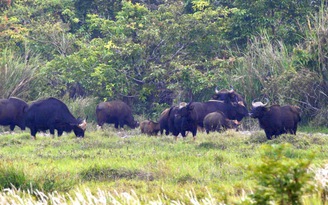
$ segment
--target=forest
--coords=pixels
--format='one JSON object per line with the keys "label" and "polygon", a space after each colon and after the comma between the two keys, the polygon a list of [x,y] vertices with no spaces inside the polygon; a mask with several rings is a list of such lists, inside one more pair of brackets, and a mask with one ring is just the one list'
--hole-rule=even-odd
{"label": "forest", "polygon": [[327,126],[328,70],[328,15],[327,0],[281,0],[277,1],[265,0],[83,0],[0,0],[0,83],[0,98],[14,96],[30,102],[43,97],[53,96],[70,102],[88,102],[92,108],[86,115],[91,115],[97,102],[107,100],[120,99],[128,103],[136,114],[156,118],[163,109],[183,101],[205,101],[210,99],[216,88],[221,89],[233,86],[234,90],[243,95],[249,104],[252,100],[268,98],[271,104],[291,104],[299,106],[302,110],[302,123],[318,126]]}
{"label": "forest", "polygon": [[[39,133],[37,140],[31,140],[29,132],[0,132],[0,204],[202,204],[206,205],[231,204],[239,205],[262,204],[311,204],[326,205],[328,201],[328,134],[328,0],[85,0],[0,0],[0,98],[18,97],[29,103],[50,96],[58,98],[67,104],[74,116],[88,117],[88,130],[84,139],[75,137],[74,133],[66,133],[61,137],[48,137],[47,133]],[[251,102],[268,100],[269,104],[294,105],[301,109],[301,125],[297,135],[287,134],[268,140],[263,130],[255,129],[206,133],[199,132],[196,140],[191,137],[175,139],[170,135],[148,137],[138,129],[116,130],[111,127],[97,131],[94,125],[96,104],[103,101],[120,99],[130,105],[137,120],[143,119],[156,120],[164,109],[182,102],[209,101],[217,89],[232,89],[244,97],[250,110]]]}

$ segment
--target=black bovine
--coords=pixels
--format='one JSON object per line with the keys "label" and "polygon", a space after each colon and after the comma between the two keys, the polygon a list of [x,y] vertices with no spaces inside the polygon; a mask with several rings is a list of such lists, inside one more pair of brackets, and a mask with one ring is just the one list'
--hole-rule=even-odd
{"label": "black bovine", "polygon": [[[236,120],[241,121],[244,117],[248,116],[248,112],[245,106],[241,104],[237,103],[227,103],[220,101],[216,101],[212,101],[204,102],[193,102],[189,103],[184,107],[178,109],[175,114],[173,122],[175,129],[175,133],[180,133],[184,138],[186,131],[191,131],[195,138],[197,131],[197,126],[204,128],[203,122],[206,115],[213,112],[220,111],[230,120]],[[172,120],[170,120],[170,121],[172,125]]]}
{"label": "black bovine", "polygon": [[76,119],[71,113],[65,103],[55,98],[52,97],[34,102],[30,105],[27,111],[25,121],[26,119],[26,126],[30,129],[32,137],[36,140],[36,133],[39,131],[44,131],[49,130],[53,137],[57,129],[57,135],[60,136],[65,132],[69,132],[73,131],[77,137],[84,137],[86,126],[86,120],[79,118]]}
{"label": "black bovine", "polygon": [[247,106],[246,102],[243,96],[232,89],[228,90],[229,89],[224,89],[218,90],[216,87],[215,92],[215,93],[212,97],[213,100],[225,101],[223,102],[228,103],[238,103],[244,105],[246,108]]}
{"label": "black bovine", "polygon": [[203,123],[207,134],[209,134],[210,131],[214,132],[215,131],[219,132],[226,129],[237,129],[239,125],[239,122],[236,120],[231,120],[227,119],[225,115],[221,111],[218,111],[207,114],[205,117]]}
{"label": "black bovine", "polygon": [[126,125],[133,129],[139,126],[139,123],[136,121],[134,119],[131,108],[125,103],[123,101],[117,100],[116,101],[112,101],[104,102],[99,103],[96,108],[96,112],[97,122],[98,126],[102,127],[104,123],[113,124],[117,130],[119,127],[123,128],[125,124]]}
{"label": "black bovine", "polygon": [[301,111],[299,107],[291,105],[287,105],[283,106],[277,105],[267,106],[268,101],[264,104],[261,102],[252,102],[252,109],[250,113],[250,117],[258,119],[260,127],[264,129],[267,139],[272,139],[272,136],[277,136],[288,133],[292,134],[296,134],[298,124],[301,120],[300,115]]}
{"label": "black bovine", "polygon": [[180,129],[181,122],[180,124],[181,117],[178,115],[177,114],[179,110],[179,107],[177,106],[173,106],[169,109],[168,116],[168,124],[169,132],[176,137],[179,135],[181,128]]}
{"label": "black bovine", "polygon": [[10,130],[13,131],[16,125],[17,126],[21,129],[25,131],[25,123],[24,116],[27,110],[28,106],[28,104],[24,101],[18,98],[10,97],[12,98],[5,99],[1,99],[0,102],[0,125],[5,126],[10,126]]}

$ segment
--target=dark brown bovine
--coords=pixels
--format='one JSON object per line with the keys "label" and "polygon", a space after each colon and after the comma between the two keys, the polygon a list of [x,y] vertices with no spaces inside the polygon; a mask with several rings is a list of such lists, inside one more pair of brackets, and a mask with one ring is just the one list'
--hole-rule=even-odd
{"label": "dark brown bovine", "polygon": [[143,133],[149,135],[154,135],[156,136],[160,130],[160,124],[157,122],[152,121],[148,120],[147,120],[140,122],[140,127],[141,133]]}
{"label": "dark brown bovine", "polygon": [[162,135],[165,129],[165,134],[168,135],[169,135],[169,114],[170,108],[168,108],[164,110],[161,114],[158,123],[159,121],[160,127],[160,134]]}
{"label": "dark brown bovine", "polygon": [[53,97],[45,99],[36,101],[31,104],[28,109],[26,115],[26,126],[30,128],[31,134],[34,139],[36,138],[36,133],[39,131],[43,131],[50,130],[50,134],[54,135],[56,129],[59,137],[65,132],[70,132],[73,130],[77,137],[84,137],[86,126],[86,120],[82,120],[81,118],[75,118],[70,112],[67,106],[61,101]]}
{"label": "dark brown bovine", "polygon": [[139,123],[136,121],[134,119],[131,108],[125,103],[123,101],[117,100],[116,101],[102,102],[98,104],[96,108],[96,112],[97,122],[98,126],[102,127],[104,123],[113,124],[117,130],[119,127],[123,128],[125,124],[126,125],[133,129],[139,126]]}
{"label": "dark brown bovine", "polygon": [[25,125],[24,116],[27,110],[28,106],[28,104],[22,100],[18,98],[10,97],[12,98],[5,99],[1,99],[0,102],[0,125],[6,126],[10,126],[10,130],[13,131],[15,127],[16,126],[20,127],[23,130],[25,130]]}
{"label": "dark brown bovine", "polygon": [[221,111],[217,111],[215,112],[209,113],[209,114],[205,116],[203,123],[207,134],[209,134],[210,131],[215,132],[213,131],[217,131],[219,132],[225,129],[235,129],[239,126],[239,122],[236,120],[231,120],[227,119],[225,115]]}
{"label": "dark brown bovine", "polygon": [[261,102],[255,102],[253,101],[252,105],[252,109],[250,113],[250,116],[259,120],[259,124],[262,129],[264,129],[267,139],[272,139],[272,136],[278,136],[285,133],[296,134],[297,126],[301,119],[300,115],[301,111],[299,107],[291,105],[287,105],[283,106],[277,105],[267,106],[269,100],[264,104]]}

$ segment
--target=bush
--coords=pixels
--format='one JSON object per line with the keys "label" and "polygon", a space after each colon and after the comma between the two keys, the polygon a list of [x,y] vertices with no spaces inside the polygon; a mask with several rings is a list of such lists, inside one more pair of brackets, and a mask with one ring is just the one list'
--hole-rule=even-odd
{"label": "bush", "polygon": [[322,108],[324,109],[319,110],[314,118],[310,123],[310,126],[317,127],[328,127],[328,117],[327,119],[328,113],[328,108]]}
{"label": "bush", "polygon": [[267,145],[262,147],[263,151],[261,163],[250,168],[252,177],[256,180],[258,184],[255,191],[251,196],[253,200],[252,204],[270,204],[274,202],[278,204],[301,204],[301,197],[308,191],[309,182],[311,179],[311,174],[307,171],[313,158],[313,154],[303,159],[291,159],[287,157],[292,151],[291,146],[286,144],[282,145]]}

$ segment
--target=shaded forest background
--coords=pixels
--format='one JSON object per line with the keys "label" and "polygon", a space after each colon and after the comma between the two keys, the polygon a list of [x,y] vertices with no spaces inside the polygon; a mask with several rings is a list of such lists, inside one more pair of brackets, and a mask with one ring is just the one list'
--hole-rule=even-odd
{"label": "shaded forest background", "polygon": [[90,102],[89,113],[94,112],[95,104],[104,100],[121,99],[130,104],[136,114],[145,115],[151,118],[156,118],[164,108],[182,101],[205,101],[210,99],[216,87],[220,89],[232,87],[244,96],[249,105],[253,99],[269,98],[271,104],[293,104],[302,107],[303,123],[321,126],[328,126],[328,70],[328,14],[327,1],[315,0],[184,0],[0,0],[0,98],[15,96],[29,101],[48,96],[58,97],[67,101]]}

